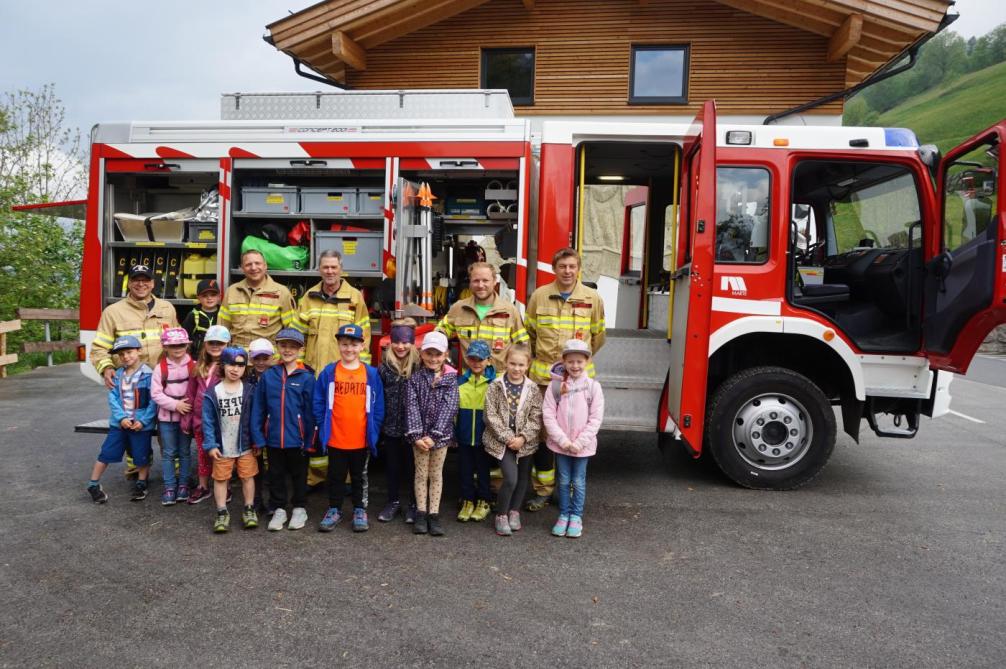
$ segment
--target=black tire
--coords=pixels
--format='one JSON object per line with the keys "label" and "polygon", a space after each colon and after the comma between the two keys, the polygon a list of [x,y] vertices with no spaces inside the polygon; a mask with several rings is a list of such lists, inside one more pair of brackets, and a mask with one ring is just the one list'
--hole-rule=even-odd
{"label": "black tire", "polygon": [[833,452],[836,438],[836,419],[829,400],[816,385],[803,375],[784,368],[766,366],[747,369],[732,375],[718,387],[709,402],[705,430],[705,448],[725,475],[739,485],[752,489],[779,490],[795,489],[811,481],[820,474]]}

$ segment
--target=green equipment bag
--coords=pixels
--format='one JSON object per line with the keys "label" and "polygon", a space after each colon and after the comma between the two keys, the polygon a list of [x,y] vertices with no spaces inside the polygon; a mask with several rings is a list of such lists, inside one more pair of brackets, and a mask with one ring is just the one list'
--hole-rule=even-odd
{"label": "green equipment bag", "polygon": [[241,253],[251,250],[259,251],[264,257],[269,269],[279,271],[304,270],[308,269],[309,263],[309,249],[301,246],[280,246],[261,238],[253,236],[246,236],[242,242]]}

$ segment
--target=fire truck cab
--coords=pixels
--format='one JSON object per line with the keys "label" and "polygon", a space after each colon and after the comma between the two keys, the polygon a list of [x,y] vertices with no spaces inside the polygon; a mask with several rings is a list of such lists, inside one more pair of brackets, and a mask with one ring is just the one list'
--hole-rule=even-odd
{"label": "fire truck cab", "polygon": [[[820,472],[834,448],[838,407],[844,430],[857,441],[863,418],[882,437],[913,437],[921,415],[938,416],[949,409],[950,372],[964,372],[986,333],[1006,319],[1006,225],[1000,214],[1003,194],[1000,146],[1006,122],[987,129],[941,159],[934,147],[920,147],[913,133],[904,129],[717,125],[714,104],[709,102],[690,129],[629,124],[604,128],[585,124],[545,124],[542,138],[537,283],[550,280],[546,258],[570,242],[584,253],[585,276],[607,299],[608,344],[597,356],[598,373],[615,405],[638,405],[645,393],[660,387],[655,418],[665,441],[678,440],[697,458],[707,451],[728,477],[749,488],[788,489],[807,483]],[[603,236],[605,199],[621,199],[624,214],[611,222],[621,234]]]}

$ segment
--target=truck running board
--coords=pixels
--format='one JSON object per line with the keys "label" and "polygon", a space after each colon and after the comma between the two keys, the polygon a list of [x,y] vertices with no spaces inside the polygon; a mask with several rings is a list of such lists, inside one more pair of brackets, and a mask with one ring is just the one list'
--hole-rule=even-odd
{"label": "truck running board", "polygon": [[[866,402],[865,413],[868,422],[874,433],[881,437],[910,439],[915,437],[918,431],[921,408],[921,400],[915,400],[868,397]],[[895,427],[899,429],[884,429],[877,422],[877,412],[892,415]],[[900,429],[903,419],[907,424],[907,429]],[[876,406],[882,402],[883,406]]]}

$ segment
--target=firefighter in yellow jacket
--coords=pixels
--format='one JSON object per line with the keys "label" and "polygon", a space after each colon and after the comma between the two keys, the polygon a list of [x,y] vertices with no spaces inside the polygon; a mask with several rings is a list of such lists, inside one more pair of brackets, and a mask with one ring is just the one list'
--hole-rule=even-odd
{"label": "firefighter in yellow jacket", "polygon": [[509,344],[528,340],[528,336],[516,306],[495,292],[495,269],[487,262],[474,262],[468,270],[471,295],[454,303],[436,327],[450,337],[457,337],[461,346],[461,359],[464,360],[469,344],[474,340],[484,340],[491,350],[491,363],[498,372],[505,370],[505,351]]}
{"label": "firefighter in yellow jacket", "polygon": [[261,252],[250,250],[241,255],[241,268],[245,278],[229,287],[220,306],[217,323],[228,328],[232,338],[232,345],[247,348],[253,339],[264,338],[271,340],[283,328],[292,326],[296,307],[290,291],[268,275],[266,262]]}
{"label": "firefighter in yellow jacket", "polygon": [[361,361],[369,364],[371,360],[370,345],[371,323],[368,309],[361,292],[342,278],[341,254],[334,250],[326,250],[319,255],[318,262],[322,281],[311,287],[299,301],[293,326],[305,335],[306,342],[304,362],[318,375],[327,365],[340,359],[336,335],[341,325],[352,324],[359,325],[363,330],[364,348],[360,356]]}
{"label": "firefighter in yellow jacket", "polygon": [[134,265],[128,273],[128,293],[126,297],[110,305],[102,312],[90,353],[90,359],[109,390],[112,386],[115,367],[110,351],[116,338],[127,335],[135,336],[141,343],[140,360],[152,367],[158,362],[162,349],[160,336],[165,329],[178,326],[174,305],[153,295],[154,280],[151,269],[144,265]]}
{"label": "firefighter in yellow jacket", "polygon": [[[340,359],[336,335],[341,325],[354,324],[361,327],[364,339],[364,348],[360,356],[361,361],[369,364],[371,360],[370,346],[371,330],[370,316],[361,292],[342,279],[342,265],[341,254],[334,250],[326,250],[320,254],[318,260],[321,282],[309,289],[299,302],[293,327],[303,333],[306,339],[304,363],[312,368],[316,376],[329,364]],[[309,459],[308,485],[313,486],[326,481],[328,456],[314,456]]]}
{"label": "firefighter in yellow jacket", "polygon": [[[90,352],[90,360],[103,380],[107,390],[112,388],[115,365],[110,352],[116,338],[127,335],[135,336],[141,342],[140,361],[153,367],[158,362],[162,349],[160,336],[168,327],[178,327],[176,312],[172,304],[153,295],[154,281],[151,268],[144,265],[134,265],[128,273],[127,296],[103,309]],[[136,473],[131,457],[127,455],[125,473],[128,478]]]}
{"label": "firefighter in yellow jacket", "polygon": [[[535,290],[528,301],[525,316],[525,327],[530,338],[533,354],[529,377],[541,387],[543,394],[550,381],[550,367],[560,359],[565,342],[570,339],[585,341],[595,355],[603,345],[605,337],[604,306],[599,294],[579,281],[581,262],[579,254],[573,248],[562,248],[554,254],[552,264],[556,280]],[[535,454],[532,482],[535,494],[526,505],[528,511],[539,511],[548,504],[554,487],[555,479],[554,456],[548,448],[540,447]],[[591,378],[595,375],[593,355],[586,371]]]}

